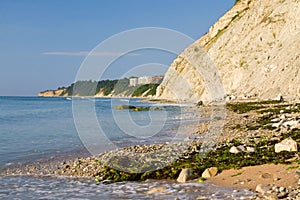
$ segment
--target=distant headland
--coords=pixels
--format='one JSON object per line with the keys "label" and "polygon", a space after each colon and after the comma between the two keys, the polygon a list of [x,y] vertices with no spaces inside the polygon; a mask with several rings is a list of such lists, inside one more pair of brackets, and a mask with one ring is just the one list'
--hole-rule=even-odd
{"label": "distant headland", "polygon": [[133,77],[112,80],[90,81],[92,80],[86,81],[78,81],[66,87],[60,87],[55,90],[46,90],[39,93],[38,96],[45,97],[58,97],[81,96],[108,97],[151,97],[156,95],[156,89],[163,80],[164,76],[161,75],[157,76],[149,77],[151,76]]}

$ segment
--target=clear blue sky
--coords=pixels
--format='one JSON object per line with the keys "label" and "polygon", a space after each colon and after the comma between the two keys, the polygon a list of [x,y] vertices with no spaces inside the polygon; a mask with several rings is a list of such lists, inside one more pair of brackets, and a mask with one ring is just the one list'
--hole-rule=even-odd
{"label": "clear blue sky", "polygon": [[[47,89],[55,89],[60,86],[66,86],[74,81],[77,72],[85,56],[76,52],[87,52],[91,50],[102,41],[115,34],[129,29],[141,27],[162,27],[176,30],[196,39],[202,36],[216,20],[226,12],[234,4],[234,0],[219,1],[215,0],[190,0],[186,1],[178,0],[39,0],[0,0],[0,95],[36,95],[39,91]],[[174,56],[161,54],[166,63],[170,64]],[[106,78],[116,78],[115,70],[106,73]],[[50,52],[66,52],[62,55],[49,55]],[[161,73],[167,69],[163,69],[156,72]],[[159,56],[156,52],[151,55]]]}

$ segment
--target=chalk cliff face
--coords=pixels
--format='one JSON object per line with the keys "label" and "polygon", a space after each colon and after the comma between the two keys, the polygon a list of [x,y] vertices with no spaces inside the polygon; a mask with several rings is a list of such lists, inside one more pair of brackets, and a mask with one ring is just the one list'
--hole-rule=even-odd
{"label": "chalk cliff face", "polygon": [[224,95],[239,98],[273,99],[281,95],[286,99],[295,100],[300,98],[300,0],[238,0],[234,6],[210,28],[209,32],[183,51],[174,61],[171,65],[162,83],[157,89],[156,97],[163,99],[194,102],[201,101],[208,102],[224,97]]}

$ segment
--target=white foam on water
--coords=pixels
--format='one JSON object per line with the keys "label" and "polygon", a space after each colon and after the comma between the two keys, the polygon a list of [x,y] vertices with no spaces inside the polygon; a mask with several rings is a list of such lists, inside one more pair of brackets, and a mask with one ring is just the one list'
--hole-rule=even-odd
{"label": "white foam on water", "polygon": [[[110,184],[106,185],[102,184],[96,184],[87,180],[83,181],[67,178],[40,178],[26,177],[4,177],[0,178],[0,195],[1,199],[12,199],[16,198],[27,199],[158,199],[172,199],[176,198],[183,199],[196,199],[199,195],[204,196],[210,199],[246,199],[254,197],[254,193],[248,190],[244,189],[235,190],[234,188],[220,187],[214,185],[203,183],[186,183],[180,184],[175,182],[165,181],[130,182],[123,182]],[[147,192],[156,187],[165,187],[166,189],[160,192],[150,193]]]}

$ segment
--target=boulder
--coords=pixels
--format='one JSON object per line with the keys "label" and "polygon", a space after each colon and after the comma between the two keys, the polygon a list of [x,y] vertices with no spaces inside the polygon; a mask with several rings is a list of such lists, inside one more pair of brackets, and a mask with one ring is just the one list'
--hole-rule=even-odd
{"label": "boulder", "polygon": [[191,178],[191,169],[187,168],[189,169],[182,169],[182,170],[179,175],[177,179],[177,182],[183,183],[187,181]]}
{"label": "boulder", "polygon": [[266,185],[260,184],[259,183],[256,187],[255,191],[261,194],[263,194],[267,193],[267,192],[269,189],[270,188]]}
{"label": "boulder", "polygon": [[297,146],[297,142],[295,141],[291,138],[288,138],[284,140],[279,143],[275,144],[275,152],[278,153],[284,151],[292,152],[296,151],[297,153],[298,149]]}
{"label": "boulder", "polygon": [[210,167],[212,168],[208,168],[202,173],[202,177],[206,179],[209,178],[216,176],[217,172],[218,172],[218,168],[214,167]]}
{"label": "boulder", "polygon": [[234,146],[230,148],[230,153],[236,154],[241,152],[245,151],[245,148],[242,146],[240,146],[236,147]]}

